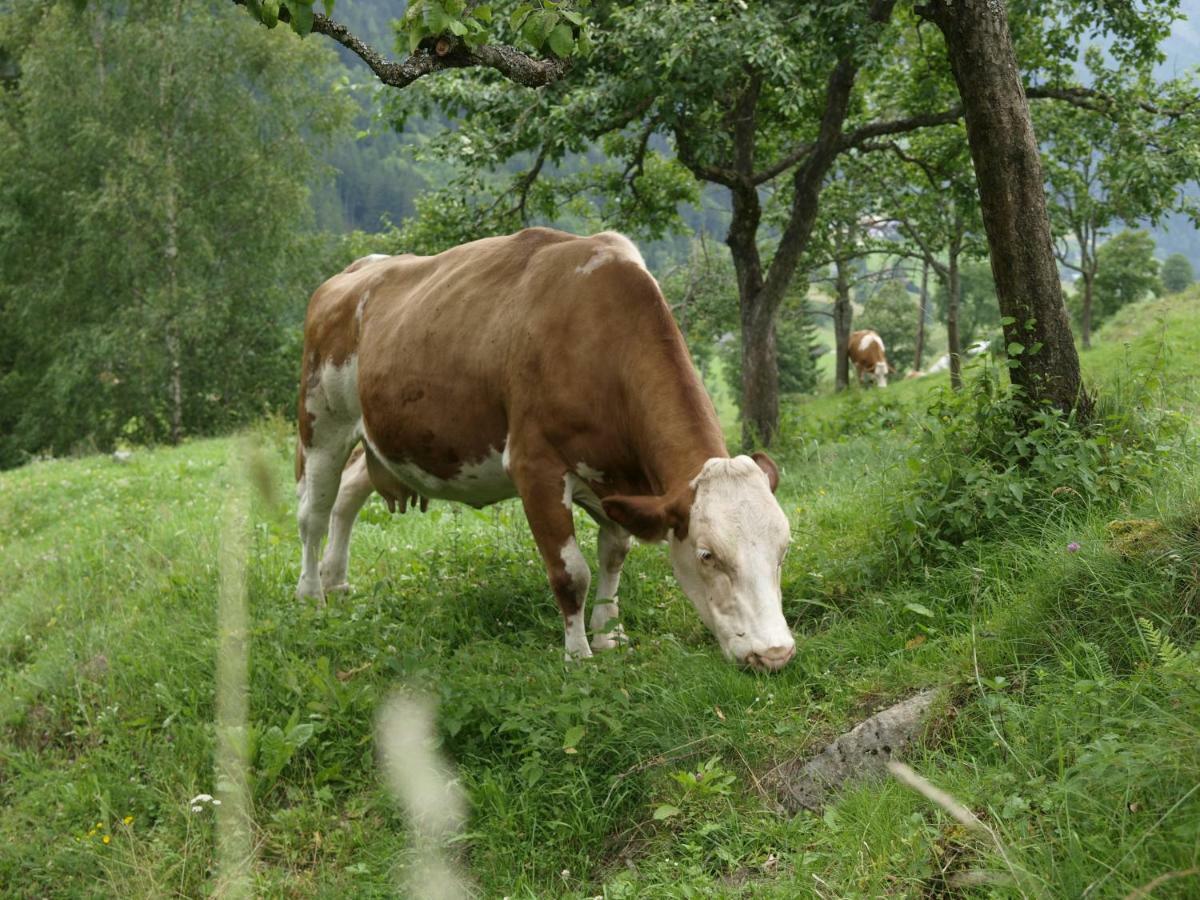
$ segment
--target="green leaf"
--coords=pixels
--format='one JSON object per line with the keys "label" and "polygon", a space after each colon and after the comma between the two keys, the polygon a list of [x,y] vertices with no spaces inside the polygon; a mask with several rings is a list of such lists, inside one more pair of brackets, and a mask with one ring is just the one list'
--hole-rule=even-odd
{"label": "green leaf", "polygon": [[653,815],[654,821],[661,821],[680,814],[681,810],[674,806],[669,804],[662,804],[655,809]]}
{"label": "green leaf", "polygon": [[451,19],[448,24],[449,30],[455,35],[460,37],[468,33],[468,27],[461,21],[457,19]]}
{"label": "green leaf", "polygon": [[583,16],[578,12],[570,10],[562,10],[560,15],[569,22],[577,26],[582,26],[584,21]]}
{"label": "green leaf", "polygon": [[577,752],[576,746],[584,735],[585,731],[584,726],[573,726],[565,732],[563,743],[563,750],[567,753],[573,753]]}
{"label": "green leaf", "polygon": [[410,28],[408,33],[409,39],[409,53],[412,54],[416,52],[422,39],[425,36],[426,32],[421,23],[414,23]]}
{"label": "green leaf", "polygon": [[1012,357],[1020,356],[1025,350],[1025,346],[1018,342],[1010,342],[1007,346],[1006,351],[1009,356]]}
{"label": "green leaf", "polygon": [[1016,324],[1016,318],[1009,316],[1005,316],[1000,319],[1000,324],[1003,326],[1007,326]]}
{"label": "green leaf", "polygon": [[424,20],[430,34],[440,34],[448,28],[450,18],[440,0],[430,0],[426,4],[424,10]]}
{"label": "green leaf", "polygon": [[314,16],[312,7],[303,3],[298,3],[294,0],[290,3],[291,15],[291,26],[294,32],[303,37],[310,33],[313,26]]}
{"label": "green leaf", "polygon": [[532,6],[529,3],[525,2],[520,4],[514,9],[509,18],[509,27],[515,31],[519,29],[532,10]]}
{"label": "green leaf", "polygon": [[542,11],[534,11],[528,16],[521,28],[522,37],[536,48],[540,48],[544,41],[543,22],[546,17],[546,13]]}
{"label": "green leaf", "polygon": [[326,17],[332,16],[333,11],[335,4],[335,0],[323,0],[323,5]]}
{"label": "green leaf", "polygon": [[549,34],[548,41],[551,51],[556,55],[564,58],[571,55],[575,44],[573,31],[570,26],[564,23],[560,23]]}
{"label": "green leaf", "polygon": [[261,21],[269,28],[273,28],[278,24],[279,4],[278,0],[262,0],[261,5]]}
{"label": "green leaf", "polygon": [[934,613],[925,606],[914,602],[905,603],[905,609],[928,618],[934,618]]}
{"label": "green leaf", "polygon": [[493,13],[491,5],[486,4],[476,7],[472,12],[473,17],[482,22],[491,24],[493,17]]}

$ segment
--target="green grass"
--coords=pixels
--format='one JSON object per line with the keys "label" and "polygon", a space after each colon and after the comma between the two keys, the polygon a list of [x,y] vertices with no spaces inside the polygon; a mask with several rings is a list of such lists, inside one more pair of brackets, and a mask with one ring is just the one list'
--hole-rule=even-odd
{"label": "green grass", "polygon": [[[1120,897],[1155,878],[1200,864],[1200,629],[1200,470],[1190,452],[1174,452],[1146,489],[1023,515],[939,565],[902,566],[878,511],[903,484],[910,434],[942,378],[809,400],[793,408],[777,454],[785,466],[780,495],[796,538],[784,574],[785,609],[799,639],[796,662],[772,678],[728,666],[673,581],[662,548],[635,548],[622,583],[622,610],[634,647],[571,666],[561,662],[561,626],[518,505],[504,504],[482,512],[435,503],[427,513],[392,517],[373,500],[357,528],[350,573],[357,590],[320,610],[291,598],[299,557],[290,508],[256,500],[249,539],[250,719],[259,744],[253,784],[257,893],[270,896],[393,896],[415,862],[405,821],[378,780],[373,740],[376,707],[398,684],[427,690],[437,699],[440,737],[470,799],[470,821],[451,849],[485,897],[676,897],[1077,896]],[[218,521],[229,491],[244,490],[237,439],[138,452],[124,466],[105,457],[43,462],[0,475],[0,555],[6,567],[0,613],[0,894],[24,896],[194,896],[214,889],[215,841],[211,812],[191,813],[188,798],[213,792]],[[945,686],[954,702],[934,722],[912,765],[978,813],[1003,841],[1008,862],[936,808],[893,781],[852,787],[821,815],[780,816],[765,795],[773,767],[811,752],[877,707],[931,684]],[[1102,398],[1157,377],[1163,404],[1194,414],[1200,362],[1200,300],[1193,294],[1124,310],[1082,360]],[[275,485],[290,498],[288,445],[277,429],[263,428]],[[1018,879],[953,893],[945,877],[972,869]],[[273,757],[262,736],[311,723],[311,736]],[[1154,897],[1196,896],[1200,878],[1185,875],[1159,886]],[[594,527],[580,517],[581,542],[594,557]],[[564,752],[564,737],[582,727],[575,754]]]}

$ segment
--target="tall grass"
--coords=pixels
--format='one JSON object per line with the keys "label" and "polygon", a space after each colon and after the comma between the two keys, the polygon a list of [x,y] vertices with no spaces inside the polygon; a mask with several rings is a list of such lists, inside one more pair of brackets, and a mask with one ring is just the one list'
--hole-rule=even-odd
{"label": "tall grass", "polygon": [[[1153,446],[1151,470],[1078,501],[1047,477],[1034,484],[1019,466],[993,483],[997,491],[1017,482],[1038,498],[935,554],[908,555],[885,513],[910,480],[936,386],[911,383],[810,402],[781,449],[781,500],[793,524],[794,547],[783,574],[785,610],[799,638],[795,662],[774,678],[740,672],[726,664],[674,583],[660,548],[635,549],[622,582],[622,607],[633,646],[571,667],[561,661],[561,626],[518,504],[478,512],[444,505],[394,518],[377,502],[366,507],[352,549],[353,592],[320,609],[292,598],[298,551],[290,512],[270,496],[252,501],[231,527],[221,511],[232,491],[246,497],[243,452],[233,440],[138,452],[125,466],[103,457],[40,463],[0,476],[0,554],[7,564],[0,615],[0,886],[5,894],[44,896],[192,896],[217,890],[224,871],[212,805],[193,813],[189,798],[225,795],[216,773],[223,729],[243,720],[251,863],[241,870],[256,895],[391,896],[421,872],[420,840],[379,776],[378,712],[397,684],[426,692],[436,704],[436,743],[456,771],[467,805],[465,827],[444,849],[484,896],[672,896],[835,897],[997,895],[1120,897],[1153,885],[1154,896],[1193,896],[1200,834],[1199,678],[1200,469],[1182,434]],[[779,816],[767,777],[778,764],[803,756],[876,709],[918,688],[941,685],[954,699],[909,764],[964,804],[993,833],[1008,855],[892,780],[853,786],[820,815]],[[1165,340],[1200,333],[1200,317],[1176,301],[1143,310],[1140,329],[1123,322],[1130,348],[1101,342],[1083,361],[1139,441],[1159,410],[1182,412],[1192,435],[1197,363],[1172,349],[1173,369],[1153,369]],[[218,671],[238,660],[221,635],[246,635],[244,713],[218,699]],[[289,497],[287,439],[279,427],[258,479]],[[1117,394],[1118,377],[1145,387],[1157,370],[1160,384],[1135,412]],[[244,570],[246,627],[219,613],[220,598],[234,599]],[[1029,877],[1006,885],[969,874],[1016,872]],[[595,528],[580,517],[581,545],[594,548]]]}

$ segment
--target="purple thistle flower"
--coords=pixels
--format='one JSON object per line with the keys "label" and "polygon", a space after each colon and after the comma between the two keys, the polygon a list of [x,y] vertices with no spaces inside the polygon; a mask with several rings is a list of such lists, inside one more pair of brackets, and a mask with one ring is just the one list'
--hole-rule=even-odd
{"label": "purple thistle flower", "polygon": [[1071,553],[1075,553],[1079,551],[1081,547],[1080,543],[1076,541],[1071,541],[1067,546],[1067,551]]}

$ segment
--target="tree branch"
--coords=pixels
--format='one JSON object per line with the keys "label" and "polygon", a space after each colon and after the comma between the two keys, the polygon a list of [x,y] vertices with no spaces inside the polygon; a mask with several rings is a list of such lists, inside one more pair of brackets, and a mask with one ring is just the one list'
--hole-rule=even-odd
{"label": "tree branch", "polygon": [[[571,69],[571,60],[554,58],[537,59],[507,45],[485,45],[472,49],[453,35],[438,36],[432,47],[423,46],[418,52],[399,62],[386,59],[381,53],[357,37],[344,25],[321,13],[314,13],[312,30],[331,38],[362,59],[383,84],[399,88],[405,87],[422,77],[444,70],[476,67],[493,69],[515,83],[528,87],[541,87],[559,80]],[[291,21],[287,7],[281,7],[278,14],[281,22]],[[246,6],[246,0],[231,0],[235,5]]]}

